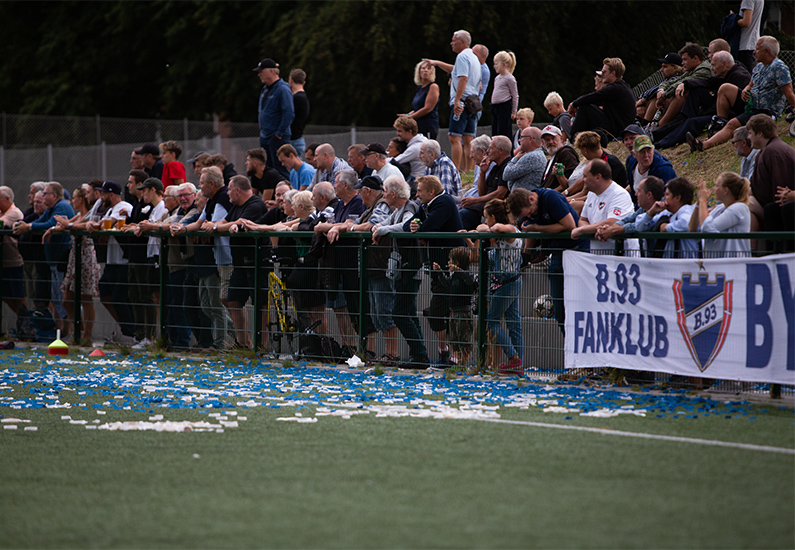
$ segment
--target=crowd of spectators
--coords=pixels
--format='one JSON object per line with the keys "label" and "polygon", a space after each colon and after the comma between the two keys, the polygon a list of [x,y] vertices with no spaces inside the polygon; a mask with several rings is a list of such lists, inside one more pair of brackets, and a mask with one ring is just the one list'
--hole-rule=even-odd
{"label": "crowd of spectators", "polygon": [[[335,314],[344,355],[356,354],[360,332],[367,342],[367,359],[425,369],[431,360],[417,312],[417,296],[423,276],[431,278],[431,302],[425,310],[442,365],[470,364],[477,241],[466,238],[467,231],[503,234],[490,242],[487,325],[503,355],[493,362],[504,375],[523,372],[523,344],[519,301],[523,266],[546,261],[555,321],[564,330],[562,250],[571,249],[601,254],[621,253],[614,239],[622,235],[623,254],[656,257],[747,256],[769,244],[742,239],[634,239],[634,232],[747,232],[753,230],[793,230],[795,191],[795,150],[777,138],[774,118],[781,115],[785,102],[795,107],[789,70],[778,58],[778,41],[768,35],[758,38],[754,53],[757,62],[750,75],[717,40],[710,44],[708,60],[696,43],[659,59],[665,81],[638,99],[623,78],[626,69],[620,57],[607,57],[596,74],[595,89],[564,105],[561,95],[550,91],[543,104],[555,121],[541,129],[531,124],[535,113],[520,107],[512,51],[494,55],[493,136],[474,136],[490,73],[485,65],[488,49],[472,45],[468,31],[456,31],[451,40],[455,63],[426,59],[416,65],[413,109],[394,120],[395,138],[389,143],[352,144],[344,160],[330,143],[304,144],[302,133],[309,111],[303,70],[292,70],[288,83],[280,79],[278,62],[264,58],[255,69],[264,85],[259,104],[260,147],[247,151],[245,175],[239,174],[223,155],[201,152],[188,161],[200,184],[188,183],[179,143],[146,144],[132,152],[128,182],[94,181],[76,188],[68,201],[59,182],[32,183],[26,212],[15,206],[13,191],[0,186],[0,219],[14,234],[4,236],[3,299],[18,316],[18,335],[30,334],[30,310],[51,312],[65,339],[70,337],[76,307],[83,309],[83,333],[73,337],[91,339],[94,317],[93,298],[97,296],[119,326],[114,341],[144,347],[156,340],[160,300],[165,299],[169,343],[176,348],[253,347],[246,305],[263,282],[255,280],[255,238],[240,235],[247,231],[272,231],[264,257],[281,259],[284,279],[302,316],[299,328],[328,332],[327,307]],[[706,182],[695,184],[680,176],[660,150],[681,125],[694,152],[731,139],[742,161],[740,174],[723,172],[713,186],[718,205],[710,209],[711,192]],[[437,142],[439,87],[435,82],[436,68],[450,73],[450,158]],[[75,304],[75,241],[81,242],[81,303]],[[340,238],[346,232],[369,232],[366,263],[355,240]],[[691,118],[716,124],[713,136],[702,142],[693,135],[707,125],[691,125]],[[622,140],[628,154],[624,162],[604,148],[610,139]],[[395,233],[450,233],[448,238],[423,240]],[[359,263],[367,274],[367,300],[360,300]],[[167,235],[167,274],[161,274],[161,237]],[[466,190],[461,182],[471,161],[475,180]],[[408,344],[409,359],[400,358],[400,337]],[[553,234],[551,239],[524,238],[521,233]],[[161,277],[166,277],[166,297],[159,295]],[[119,230],[93,237],[94,230]],[[385,352],[374,357],[378,340]]]}

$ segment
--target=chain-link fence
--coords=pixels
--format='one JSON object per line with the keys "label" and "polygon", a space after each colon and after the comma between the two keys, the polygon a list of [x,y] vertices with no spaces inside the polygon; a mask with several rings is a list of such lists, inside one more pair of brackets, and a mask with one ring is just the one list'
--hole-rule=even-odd
{"label": "chain-link fence", "polygon": [[[411,368],[444,367],[486,372],[512,371],[535,378],[552,378],[564,374],[564,318],[571,321],[564,305],[564,285],[571,284],[563,269],[563,250],[550,247],[549,234],[522,234],[537,241],[538,249],[517,238],[514,249],[498,246],[505,234],[466,234],[472,242],[452,244],[449,234],[394,233],[391,242],[374,245],[368,234],[348,233],[336,244],[317,247],[313,232],[287,231],[233,235],[225,240],[203,233],[173,236],[156,232],[159,254],[154,256],[146,237],[111,230],[91,233],[76,232],[70,259],[57,266],[28,245],[24,270],[3,271],[0,287],[23,289],[22,281],[6,280],[11,276],[26,280],[25,291],[5,294],[1,327],[13,336],[48,343],[54,339],[55,322],[62,317],[64,331],[83,335],[85,340],[146,347],[159,340],[176,349],[227,349],[236,343],[282,356],[335,363],[357,354],[371,364],[389,364]],[[61,310],[55,307],[52,280],[57,270],[66,281]],[[793,234],[756,234],[756,238],[775,237],[775,246],[792,249]],[[620,373],[616,376],[634,376],[644,382],[667,381],[666,373]],[[217,246],[228,246],[233,263],[221,266],[214,260]],[[725,391],[759,389],[756,384],[725,383]],[[669,239],[699,235],[656,233],[639,236]],[[29,311],[16,304],[18,316],[11,309],[20,292]],[[750,235],[714,235],[720,238],[746,237]],[[643,371],[644,360],[638,357],[637,369]],[[396,250],[398,261],[389,262]],[[631,261],[634,252],[624,252]]]}

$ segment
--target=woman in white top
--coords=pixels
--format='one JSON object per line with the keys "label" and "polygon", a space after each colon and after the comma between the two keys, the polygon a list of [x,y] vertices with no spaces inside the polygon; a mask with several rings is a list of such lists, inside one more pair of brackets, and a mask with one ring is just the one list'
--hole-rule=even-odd
{"label": "woman in white top", "polygon": [[[750,185],[747,179],[732,172],[723,172],[718,176],[714,189],[715,197],[720,203],[709,212],[707,203],[711,193],[703,180],[699,182],[696,206],[691,217],[689,228],[691,232],[720,233],[750,233],[751,214],[747,204]],[[703,245],[704,257],[711,258],[750,256],[750,239],[704,239]]]}

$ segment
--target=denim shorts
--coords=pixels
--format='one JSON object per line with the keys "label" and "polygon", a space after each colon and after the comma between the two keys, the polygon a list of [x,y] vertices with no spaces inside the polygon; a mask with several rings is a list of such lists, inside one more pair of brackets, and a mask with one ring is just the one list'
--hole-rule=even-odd
{"label": "denim shorts", "polygon": [[395,326],[392,316],[395,302],[395,297],[393,281],[385,277],[380,277],[369,280],[369,290],[370,314],[373,323],[377,331],[385,331]]}
{"label": "denim shorts", "polygon": [[458,122],[454,118],[454,113],[451,111],[448,135],[451,136],[460,136],[464,135],[471,136],[476,136],[477,119],[477,115],[469,115],[465,109],[461,114]]}

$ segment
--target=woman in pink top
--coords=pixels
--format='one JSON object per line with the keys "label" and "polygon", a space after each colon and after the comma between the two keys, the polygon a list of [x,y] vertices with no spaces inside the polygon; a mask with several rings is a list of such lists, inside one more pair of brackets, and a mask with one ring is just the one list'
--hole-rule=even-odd
{"label": "woman in pink top", "polygon": [[492,138],[501,135],[512,138],[512,121],[516,119],[518,104],[518,95],[517,84],[513,74],[516,64],[516,59],[514,53],[509,51],[500,51],[494,57],[494,67],[498,75],[495,79],[491,100],[492,110]]}
{"label": "woman in pink top", "polygon": [[182,148],[177,142],[172,140],[160,144],[159,147],[161,151],[161,159],[164,165],[162,176],[162,181],[164,189],[172,185],[178,185],[186,182],[186,174],[184,166],[178,159],[182,152]]}

